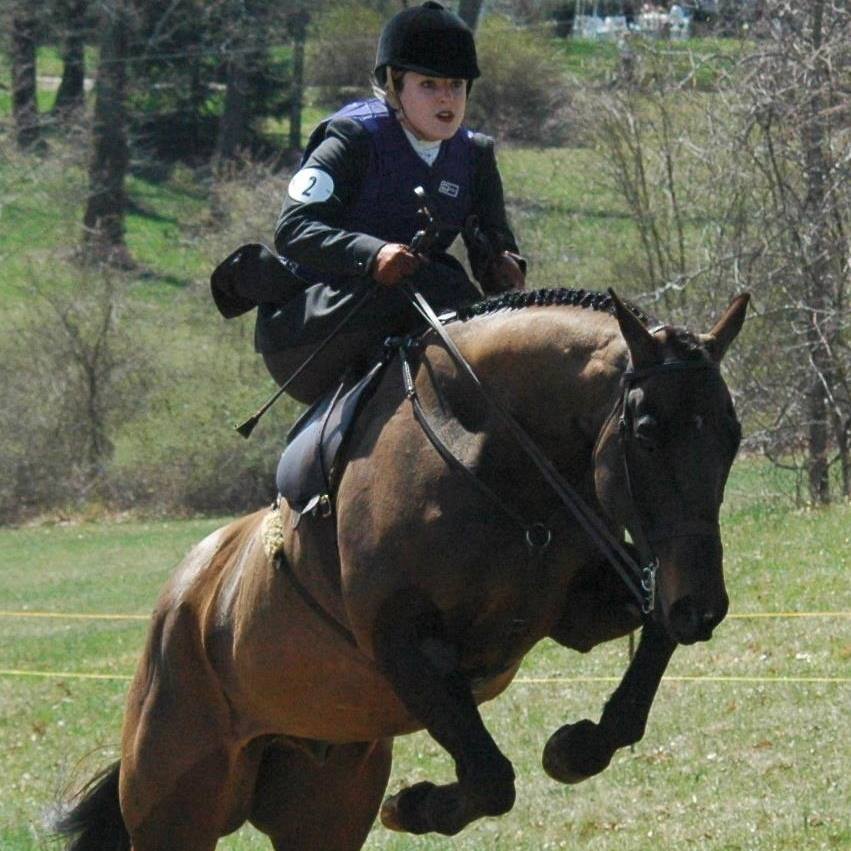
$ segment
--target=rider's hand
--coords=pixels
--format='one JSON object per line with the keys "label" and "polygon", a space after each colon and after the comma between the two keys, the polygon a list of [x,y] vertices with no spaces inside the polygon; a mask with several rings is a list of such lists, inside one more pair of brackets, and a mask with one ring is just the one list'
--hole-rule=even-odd
{"label": "rider's hand", "polygon": [[513,253],[506,251],[494,257],[488,265],[480,280],[483,289],[486,294],[492,294],[525,289],[525,276],[521,259]]}
{"label": "rider's hand", "polygon": [[389,287],[395,286],[406,277],[410,275],[418,268],[422,261],[420,257],[412,252],[408,246],[397,243],[387,243],[379,251],[374,260],[371,272],[372,277],[381,285]]}

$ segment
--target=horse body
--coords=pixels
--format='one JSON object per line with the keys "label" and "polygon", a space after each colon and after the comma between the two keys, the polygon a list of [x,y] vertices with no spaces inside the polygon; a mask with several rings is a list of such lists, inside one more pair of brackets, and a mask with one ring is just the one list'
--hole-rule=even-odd
{"label": "horse body", "polygon": [[[484,728],[475,706],[506,689],[527,651],[546,635],[581,652],[638,627],[642,620],[638,605],[492,412],[476,397],[441,345],[427,339],[415,377],[416,390],[437,429],[459,458],[505,502],[497,506],[448,467],[413,418],[399,371],[391,366],[356,427],[336,493],[336,520],[303,517],[296,528],[285,505],[283,554],[272,560],[263,549],[261,526],[266,510],[236,521],[200,543],[181,564],[157,604],[145,652],[128,696],[119,786],[122,818],[136,851],[164,848],[212,849],[219,837],[250,819],[281,849],[360,849],[380,803],[389,773],[392,737],[424,728],[454,757],[459,782],[445,786],[418,784],[385,801],[381,820],[395,830],[454,833],[478,816],[505,812],[514,801],[513,770]],[[494,313],[448,327],[475,370],[585,500],[619,533],[639,515],[651,530],[660,563],[660,604],[654,621],[646,625],[637,657],[597,724],[582,722],[557,730],[544,752],[544,768],[556,778],[572,783],[604,768],[616,748],[640,738],[656,687],[675,644],[705,639],[726,611],[719,535],[712,534],[735,443],[729,433],[729,397],[721,380],[695,381],[694,375],[650,376],[622,399],[640,441],[629,462],[636,481],[625,485],[616,409],[625,368],[691,357],[717,361],[742,324],[744,300],[704,338],[684,337],[668,327],[652,335],[631,315],[546,306]],[[530,548],[518,517],[548,530],[550,546]],[[691,440],[699,430],[704,440],[696,449]]]}
{"label": "horse body", "polygon": [[[569,585],[581,565],[598,560],[589,541],[577,533],[575,521],[556,505],[551,491],[491,415],[482,415],[481,405],[437,343],[426,347],[417,379],[418,392],[430,410],[444,409],[443,421],[454,450],[521,515],[551,525],[554,539],[543,561],[532,564],[522,530],[448,468],[412,418],[410,407],[403,398],[388,416],[367,417],[338,489],[341,584],[348,620],[360,646],[371,656],[382,607],[404,605],[398,598],[417,588],[443,621],[447,641],[462,648],[461,669],[470,673],[496,673],[516,665],[532,645],[545,636],[562,612]],[[603,315],[566,312],[552,330],[543,328],[559,312],[543,308],[486,316],[458,329],[455,338],[485,383],[492,385],[560,469],[570,470],[574,485],[592,501],[591,451],[598,427],[610,407],[619,372],[617,360],[626,361],[624,344],[611,346],[614,364],[603,359],[593,368],[581,347],[569,348],[569,339],[582,331],[582,319],[599,320]],[[516,634],[507,648],[503,639],[509,623],[522,618],[527,624],[521,641]],[[579,415],[575,403],[584,381],[590,405]],[[547,431],[539,420],[541,387],[546,387]],[[394,401],[401,397],[400,387],[381,395]],[[552,369],[553,354],[557,352],[560,368]],[[537,391],[537,404],[529,398]]]}

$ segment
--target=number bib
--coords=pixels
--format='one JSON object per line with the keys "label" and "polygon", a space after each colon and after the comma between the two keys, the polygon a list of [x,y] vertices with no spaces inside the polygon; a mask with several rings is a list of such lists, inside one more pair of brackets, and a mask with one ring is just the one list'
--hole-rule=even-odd
{"label": "number bib", "polygon": [[287,189],[289,197],[301,204],[326,202],[334,193],[334,181],[330,174],[318,168],[308,167],[300,170],[292,178]]}

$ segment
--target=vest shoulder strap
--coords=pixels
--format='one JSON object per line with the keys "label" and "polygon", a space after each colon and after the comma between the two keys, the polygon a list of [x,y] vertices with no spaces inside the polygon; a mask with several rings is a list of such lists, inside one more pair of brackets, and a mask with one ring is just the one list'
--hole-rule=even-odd
{"label": "vest shoulder strap", "polygon": [[309,138],[299,166],[303,167],[312,153],[325,138],[329,124],[344,118],[365,126],[368,122],[384,119],[389,115],[387,106],[380,100],[374,98],[369,100],[357,101],[347,105],[325,119],[314,129]]}

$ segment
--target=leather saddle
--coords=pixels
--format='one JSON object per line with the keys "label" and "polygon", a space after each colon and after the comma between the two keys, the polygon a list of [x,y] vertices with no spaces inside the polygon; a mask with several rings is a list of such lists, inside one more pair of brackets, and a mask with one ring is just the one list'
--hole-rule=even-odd
{"label": "leather saddle", "polygon": [[318,399],[298,420],[287,435],[287,445],[282,454],[277,468],[276,481],[278,492],[298,516],[310,512],[317,512],[326,517],[333,513],[332,490],[341,451],[361,409],[376,387],[390,358],[386,355],[364,375],[345,376],[339,385]]}

